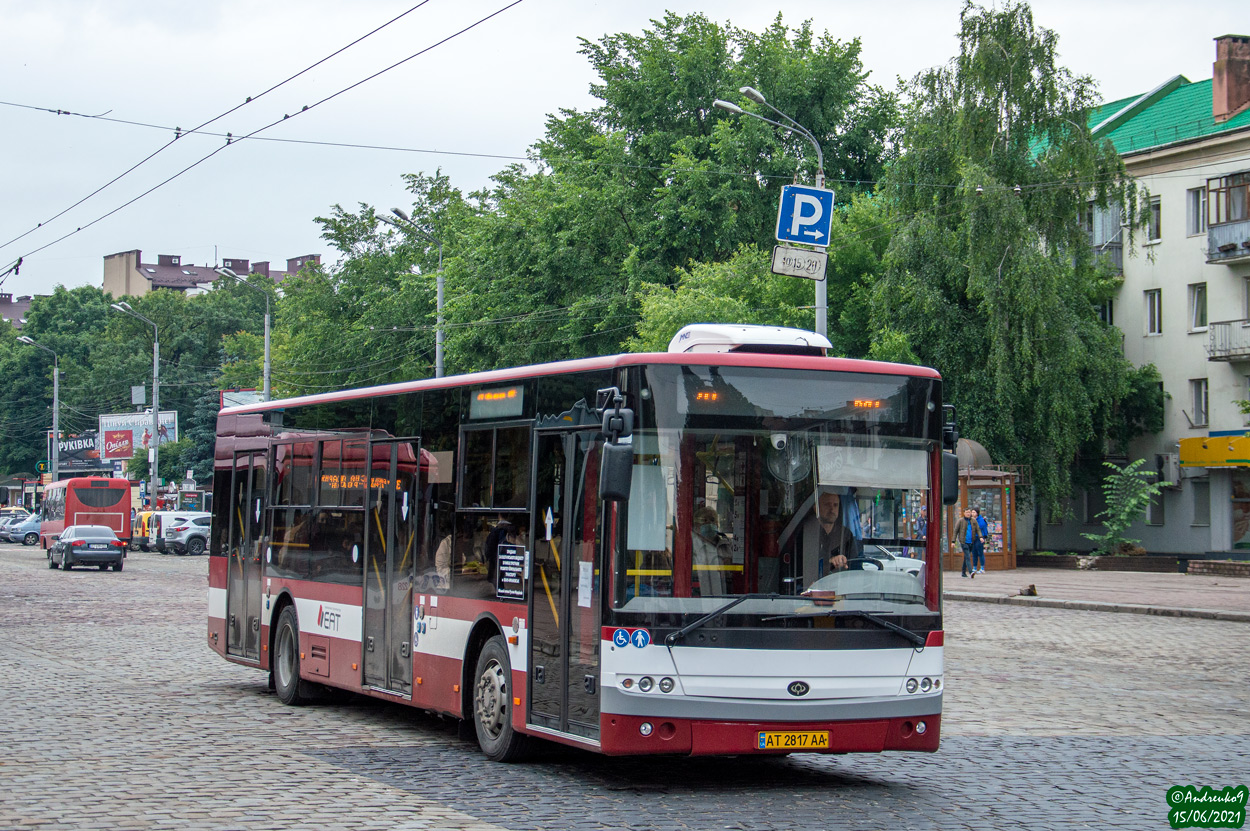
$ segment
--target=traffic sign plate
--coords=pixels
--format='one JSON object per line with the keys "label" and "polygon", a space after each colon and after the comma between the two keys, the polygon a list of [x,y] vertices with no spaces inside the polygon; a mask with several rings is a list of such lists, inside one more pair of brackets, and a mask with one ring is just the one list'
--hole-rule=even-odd
{"label": "traffic sign plate", "polygon": [[772,261],[772,272],[780,274],[817,280],[825,279],[827,263],[827,254],[822,251],[815,251],[784,246],[775,246]]}
{"label": "traffic sign plate", "polygon": [[787,185],[782,187],[776,233],[777,241],[823,246],[828,245],[834,204],[834,190],[798,185]]}

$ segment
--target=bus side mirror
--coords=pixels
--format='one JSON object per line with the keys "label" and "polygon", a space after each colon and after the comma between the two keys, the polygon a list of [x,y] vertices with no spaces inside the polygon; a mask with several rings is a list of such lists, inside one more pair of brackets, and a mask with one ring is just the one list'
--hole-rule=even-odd
{"label": "bus side mirror", "polygon": [[602,449],[600,472],[599,491],[600,498],[605,501],[625,502],[629,499],[632,481],[633,455],[633,444],[623,444],[605,443]]}
{"label": "bus side mirror", "polygon": [[943,505],[948,506],[959,504],[959,464],[957,455],[949,452],[942,452],[942,499]]}

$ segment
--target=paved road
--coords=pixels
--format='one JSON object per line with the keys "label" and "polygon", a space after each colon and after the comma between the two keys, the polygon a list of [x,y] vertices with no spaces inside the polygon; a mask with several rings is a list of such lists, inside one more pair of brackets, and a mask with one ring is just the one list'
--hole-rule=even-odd
{"label": "paved road", "polygon": [[552,748],[532,764],[487,764],[447,721],[359,698],[345,705],[286,708],[267,691],[264,675],[223,662],[204,645],[206,559],[132,553],[124,573],[50,571],[37,549],[0,547],[0,747],[0,828],[273,829],[702,829],[1167,828],[1164,793],[1171,784],[1250,785],[1250,687],[1245,680],[1250,624],[958,602],[947,605],[947,690],[942,749],[938,754],[758,759],[609,759]]}

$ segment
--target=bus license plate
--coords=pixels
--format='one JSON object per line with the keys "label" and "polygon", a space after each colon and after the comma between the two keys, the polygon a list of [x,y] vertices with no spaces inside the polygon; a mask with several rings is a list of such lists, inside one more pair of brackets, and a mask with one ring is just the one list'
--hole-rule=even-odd
{"label": "bus license plate", "polygon": [[757,750],[820,750],[829,748],[829,732],[788,732],[769,731],[757,733]]}

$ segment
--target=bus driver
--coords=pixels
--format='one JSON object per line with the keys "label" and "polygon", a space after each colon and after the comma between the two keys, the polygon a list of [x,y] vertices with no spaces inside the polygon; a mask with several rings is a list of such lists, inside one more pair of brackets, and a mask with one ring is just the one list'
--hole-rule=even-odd
{"label": "bus driver", "polygon": [[825,574],[847,569],[849,560],[859,557],[857,542],[851,531],[841,523],[841,498],[833,489],[823,488],[819,492],[815,507],[818,521],[816,530],[817,550],[820,561],[819,572]]}

